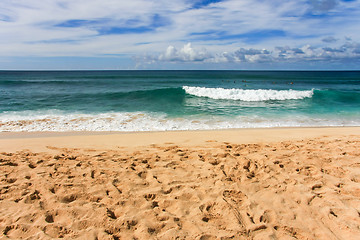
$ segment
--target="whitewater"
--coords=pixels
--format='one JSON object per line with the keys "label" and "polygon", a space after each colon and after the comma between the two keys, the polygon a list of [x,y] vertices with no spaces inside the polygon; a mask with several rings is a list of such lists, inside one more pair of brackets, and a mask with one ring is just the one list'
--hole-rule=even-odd
{"label": "whitewater", "polygon": [[234,89],[215,88],[197,87],[183,86],[183,89],[189,94],[199,97],[206,97],[214,99],[226,99],[233,100],[250,101],[248,102],[257,101],[280,100],[288,100],[308,98],[312,97],[313,93],[313,89],[308,91],[298,91],[290,89],[288,90],[272,90],[258,89],[254,90]]}

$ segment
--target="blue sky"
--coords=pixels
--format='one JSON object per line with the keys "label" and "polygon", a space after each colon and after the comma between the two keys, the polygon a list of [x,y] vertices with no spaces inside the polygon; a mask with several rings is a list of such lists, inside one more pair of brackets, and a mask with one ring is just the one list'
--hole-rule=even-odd
{"label": "blue sky", "polygon": [[0,69],[355,69],[359,70],[360,62],[360,0],[179,0],[175,1],[155,0],[44,0],[40,1],[18,0],[0,0]]}

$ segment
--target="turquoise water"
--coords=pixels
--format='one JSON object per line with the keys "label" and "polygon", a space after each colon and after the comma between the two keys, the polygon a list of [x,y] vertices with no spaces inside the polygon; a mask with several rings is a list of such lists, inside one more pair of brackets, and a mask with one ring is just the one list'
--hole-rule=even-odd
{"label": "turquoise water", "polygon": [[142,131],[241,128],[303,126],[360,126],[360,71],[338,71],[167,71],[0,71],[0,131]]}

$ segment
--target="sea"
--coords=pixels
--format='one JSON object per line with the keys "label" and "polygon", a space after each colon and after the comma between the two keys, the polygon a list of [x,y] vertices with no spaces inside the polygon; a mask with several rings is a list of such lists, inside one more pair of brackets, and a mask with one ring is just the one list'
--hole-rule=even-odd
{"label": "sea", "polygon": [[0,132],[67,131],[118,131],[123,132],[224,129],[251,128],[297,127],[360,126],[360,71],[139,71],[0,71]]}

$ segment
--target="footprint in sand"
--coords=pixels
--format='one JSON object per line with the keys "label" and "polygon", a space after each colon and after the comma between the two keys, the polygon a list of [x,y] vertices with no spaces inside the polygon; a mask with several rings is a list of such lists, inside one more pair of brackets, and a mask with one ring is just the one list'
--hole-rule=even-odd
{"label": "footprint in sand", "polygon": [[251,207],[255,203],[249,204],[247,196],[243,192],[234,190],[225,190],[223,193],[223,198],[229,206],[233,212],[239,223],[244,234],[252,238],[258,235],[260,237],[264,237],[264,239],[269,239],[269,235],[273,235],[273,230],[267,226],[275,219],[274,213],[268,210],[262,210],[261,207],[256,204],[257,208]]}
{"label": "footprint in sand", "polygon": [[155,199],[156,198],[156,194],[148,193],[150,194],[145,194],[144,197],[147,201],[150,201]]}
{"label": "footprint in sand", "polygon": [[54,222],[54,218],[52,214],[47,213],[45,216],[45,221],[48,223],[53,223]]}
{"label": "footprint in sand", "polygon": [[244,201],[243,200],[247,198],[245,194],[240,191],[232,190],[225,190],[223,193],[224,200],[225,199],[230,200],[234,203],[236,204],[240,204]]}
{"label": "footprint in sand", "polygon": [[247,228],[243,215],[240,211],[240,210],[243,206],[242,205],[243,201],[247,198],[245,194],[244,195],[241,191],[231,190],[225,190],[223,193],[223,198],[233,212],[235,216],[238,221],[239,225],[241,226],[242,232],[247,232]]}

